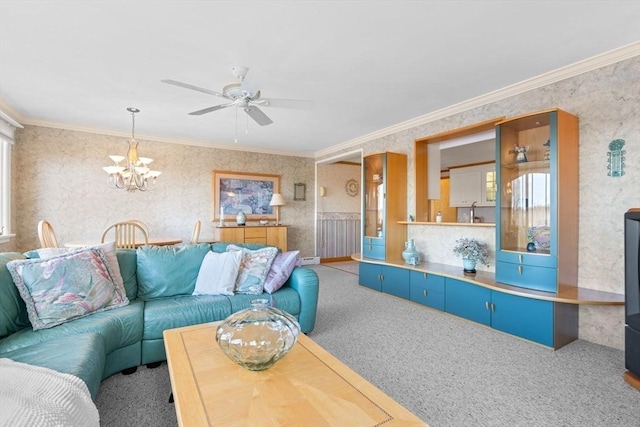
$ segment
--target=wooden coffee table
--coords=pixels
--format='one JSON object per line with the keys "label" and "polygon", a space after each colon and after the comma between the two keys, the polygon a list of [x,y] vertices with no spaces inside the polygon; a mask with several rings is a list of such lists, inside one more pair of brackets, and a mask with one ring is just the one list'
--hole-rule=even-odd
{"label": "wooden coffee table", "polygon": [[302,334],[290,352],[268,370],[256,372],[247,370],[234,363],[224,354],[215,341],[215,333],[218,322],[164,330],[164,340],[178,422],[182,426],[383,426],[423,426],[427,424],[341,362],[309,338]]}

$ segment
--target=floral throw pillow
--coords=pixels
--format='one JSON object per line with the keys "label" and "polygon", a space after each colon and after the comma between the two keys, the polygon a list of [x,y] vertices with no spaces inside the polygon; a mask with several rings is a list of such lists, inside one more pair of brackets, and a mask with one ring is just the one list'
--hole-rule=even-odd
{"label": "floral throw pillow", "polygon": [[86,315],[122,306],[129,302],[124,292],[114,284],[113,275],[104,252],[100,249],[91,248],[43,259],[32,259],[11,261],[6,265],[27,307],[28,316],[34,330],[49,328]]}
{"label": "floral throw pillow", "polygon": [[277,247],[266,247],[255,250],[251,250],[232,245],[227,245],[227,251],[242,251],[243,255],[238,276],[236,280],[236,285],[235,290],[237,293],[250,294],[262,294],[265,280],[272,264],[278,252]]}

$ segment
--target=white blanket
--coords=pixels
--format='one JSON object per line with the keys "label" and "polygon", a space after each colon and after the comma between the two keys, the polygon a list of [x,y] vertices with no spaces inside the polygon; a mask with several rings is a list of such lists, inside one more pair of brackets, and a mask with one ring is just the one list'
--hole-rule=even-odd
{"label": "white blanket", "polygon": [[4,358],[0,358],[0,426],[14,427],[21,426],[29,427],[38,426],[99,426],[99,414],[85,383],[77,377],[69,374],[64,374],[50,369],[17,362]]}

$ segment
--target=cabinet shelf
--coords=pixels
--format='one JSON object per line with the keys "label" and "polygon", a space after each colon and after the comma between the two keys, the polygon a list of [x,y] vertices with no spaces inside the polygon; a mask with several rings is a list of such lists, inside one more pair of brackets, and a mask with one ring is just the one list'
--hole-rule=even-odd
{"label": "cabinet shelf", "polygon": [[391,254],[398,253],[403,250],[406,239],[406,228],[397,222],[406,218],[407,155],[398,153],[385,152],[364,156],[364,186],[363,191],[366,196],[363,200],[362,210],[364,227],[362,245],[362,249],[366,256],[377,259],[384,260]]}
{"label": "cabinet shelf", "polygon": [[550,165],[550,160],[541,160],[539,161],[532,161],[516,163],[503,164],[502,167],[509,169],[516,169],[522,171],[537,170],[541,169],[548,170]]}
{"label": "cabinet shelf", "polygon": [[[575,287],[578,283],[578,221],[572,220],[578,217],[578,129],[578,117],[556,108],[501,121],[496,125],[499,187],[496,215],[496,279],[503,283],[548,292],[557,292],[561,283]],[[527,162],[515,162],[514,148],[526,148]],[[528,252],[527,247],[533,240],[537,251]]]}

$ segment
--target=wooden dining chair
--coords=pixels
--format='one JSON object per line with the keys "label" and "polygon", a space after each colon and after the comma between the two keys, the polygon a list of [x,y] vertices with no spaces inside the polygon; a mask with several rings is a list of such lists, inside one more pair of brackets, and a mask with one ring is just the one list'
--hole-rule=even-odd
{"label": "wooden dining chair", "polygon": [[49,222],[45,220],[41,220],[38,224],[38,234],[40,242],[41,248],[58,248],[58,244],[55,232],[52,226]]}
{"label": "wooden dining chair", "polygon": [[144,229],[148,236],[149,233],[149,230],[147,225],[143,221],[134,219],[130,219],[132,220],[123,221],[126,222],[135,223],[139,225]]}
{"label": "wooden dining chair", "polygon": [[201,221],[197,220],[194,225],[194,226],[190,242],[190,244],[194,244],[198,243],[199,236],[201,227]]}
{"label": "wooden dining chair", "polygon": [[134,249],[143,244],[148,244],[148,235],[145,229],[139,223],[126,221],[113,224],[104,231],[101,238],[101,242],[104,243],[107,236],[114,229],[115,237],[115,243],[117,248],[130,248]]}

